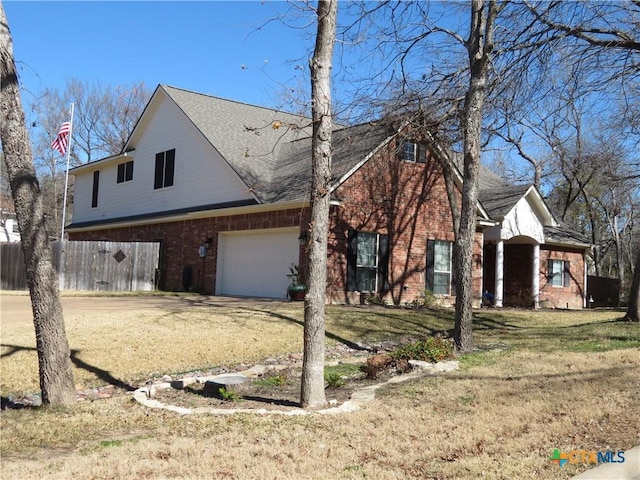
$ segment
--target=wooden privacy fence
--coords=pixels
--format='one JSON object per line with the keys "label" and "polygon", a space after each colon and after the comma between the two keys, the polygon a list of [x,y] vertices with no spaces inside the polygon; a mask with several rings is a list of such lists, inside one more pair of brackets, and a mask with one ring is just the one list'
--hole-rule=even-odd
{"label": "wooden privacy fence", "polygon": [[604,307],[619,307],[620,287],[620,283],[619,279],[594,276],[587,276],[587,292],[588,308]]}
{"label": "wooden privacy fence", "polygon": [[[160,246],[158,242],[56,241],[51,243],[54,265],[58,273],[59,289],[64,290],[95,291],[150,291],[155,289]],[[21,243],[0,243],[0,288],[4,290],[23,290],[27,288]]]}

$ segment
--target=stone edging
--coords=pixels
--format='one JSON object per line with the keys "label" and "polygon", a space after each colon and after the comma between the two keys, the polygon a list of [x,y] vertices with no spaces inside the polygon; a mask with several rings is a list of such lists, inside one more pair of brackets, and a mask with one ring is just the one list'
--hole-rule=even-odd
{"label": "stone edging", "polygon": [[[411,373],[393,377],[383,383],[368,386],[356,391],[351,395],[350,399],[339,406],[316,410],[308,410],[301,408],[287,410],[255,409],[226,409],[202,407],[189,408],[172,405],[166,405],[154,399],[156,390],[161,389],[173,388],[172,382],[164,382],[146,386],[139,388],[133,392],[133,398],[142,405],[149,408],[167,410],[183,415],[196,414],[227,415],[239,413],[246,413],[263,415],[268,414],[295,416],[313,414],[333,414],[353,412],[358,410],[364,404],[374,399],[376,390],[387,385],[400,383],[414,379],[459,369],[459,363],[455,361],[439,362],[435,364],[411,360],[410,362],[417,371]],[[196,382],[195,378],[186,383]],[[203,379],[197,379],[200,383]],[[250,373],[248,371],[239,373]]]}

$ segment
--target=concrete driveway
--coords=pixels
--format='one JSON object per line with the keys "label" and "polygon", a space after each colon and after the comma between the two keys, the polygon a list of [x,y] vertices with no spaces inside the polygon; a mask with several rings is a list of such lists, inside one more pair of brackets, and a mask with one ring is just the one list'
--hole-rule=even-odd
{"label": "concrete driveway", "polygon": [[[268,304],[288,302],[287,300],[256,298],[187,295],[181,296],[131,296],[127,295],[119,296],[67,296],[63,294],[61,298],[64,313],[76,315],[115,312],[125,310],[175,309],[197,306],[222,307]],[[27,292],[1,292],[0,297],[0,319],[5,325],[14,322],[29,322],[33,320],[30,298]]]}

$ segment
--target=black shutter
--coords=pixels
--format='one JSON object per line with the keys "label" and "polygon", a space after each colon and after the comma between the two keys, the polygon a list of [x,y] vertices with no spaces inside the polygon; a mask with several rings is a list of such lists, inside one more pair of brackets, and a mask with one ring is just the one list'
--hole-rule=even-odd
{"label": "black shutter", "polygon": [[456,296],[456,272],[454,266],[453,256],[456,253],[452,250],[456,247],[452,241],[451,245],[452,253],[450,269],[451,269],[451,294],[452,296]]}
{"label": "black shutter", "polygon": [[425,164],[426,162],[426,149],[423,145],[419,144],[418,143],[416,147],[417,149],[417,155],[416,162],[419,163]]}
{"label": "black shutter", "polygon": [[552,262],[553,262],[550,258],[547,263],[547,281],[552,284],[553,280],[553,275]]}
{"label": "black shutter", "polygon": [[125,164],[123,163],[124,164],[119,164],[117,167],[117,183],[121,183],[125,181]]}
{"label": "black shutter", "polygon": [[165,155],[163,151],[162,153],[156,154],[155,166],[154,189],[158,189],[163,187],[164,173],[164,159]]}
{"label": "black shutter", "polygon": [[92,208],[94,208],[98,206],[98,202],[99,180],[99,171],[94,171],[93,174],[93,182],[92,201],[92,205],[91,203]]}
{"label": "black shutter", "polygon": [[384,294],[390,290],[388,275],[389,253],[389,244],[388,235],[379,234],[378,251],[378,281],[377,283],[379,291]]}
{"label": "black shutter", "polygon": [[349,228],[348,237],[347,260],[347,268],[346,291],[357,291],[357,231]]}
{"label": "black shutter", "polygon": [[426,273],[426,277],[425,281],[426,285],[426,289],[433,293],[434,287],[434,254],[435,240],[429,239],[431,240],[427,240],[427,250]]}
{"label": "black shutter", "polygon": [[175,149],[172,149],[166,152],[165,163],[165,171],[164,186],[166,187],[174,185],[174,180],[175,158]]}
{"label": "black shutter", "polygon": [[565,287],[569,287],[570,285],[571,280],[570,267],[570,262],[568,261],[564,261],[563,264],[563,286]]}

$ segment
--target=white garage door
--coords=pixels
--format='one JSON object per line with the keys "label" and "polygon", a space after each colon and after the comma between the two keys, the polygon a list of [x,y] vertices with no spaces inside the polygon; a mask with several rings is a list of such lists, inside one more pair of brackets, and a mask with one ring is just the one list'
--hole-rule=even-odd
{"label": "white garage door", "polygon": [[299,230],[294,228],[235,232],[225,232],[219,234],[217,270],[217,284],[216,293],[222,295],[236,295],[278,298],[286,298],[286,289],[290,282],[286,276],[292,263],[298,264],[299,257]]}

